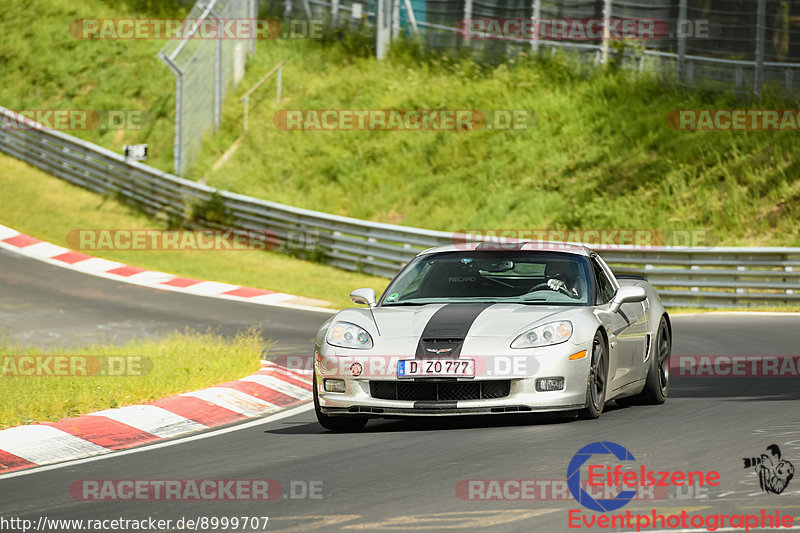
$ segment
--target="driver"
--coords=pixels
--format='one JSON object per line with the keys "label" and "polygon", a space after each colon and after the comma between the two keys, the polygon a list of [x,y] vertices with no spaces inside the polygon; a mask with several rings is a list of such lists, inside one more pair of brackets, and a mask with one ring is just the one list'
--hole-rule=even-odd
{"label": "driver", "polygon": [[580,296],[577,289],[579,273],[577,264],[571,261],[560,261],[547,264],[545,271],[545,275],[547,279],[547,285],[551,290],[564,292],[575,298]]}

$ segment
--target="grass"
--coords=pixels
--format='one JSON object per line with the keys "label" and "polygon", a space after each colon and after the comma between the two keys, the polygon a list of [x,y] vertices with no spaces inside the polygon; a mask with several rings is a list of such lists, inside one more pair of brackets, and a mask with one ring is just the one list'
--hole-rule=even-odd
{"label": "grass", "polygon": [[171,171],[171,150],[174,127],[174,76],[156,55],[165,42],[139,39],[121,40],[84,40],[74,38],[70,33],[70,23],[78,18],[183,17],[189,9],[156,0],[133,0],[119,2],[95,0],[76,2],[69,0],[29,0],[6,2],[0,14],[0,30],[4,36],[0,43],[0,105],[12,109],[84,109],[101,111],[118,110],[142,110],[148,117],[139,129],[95,129],[68,133],[121,153],[124,145],[145,142],[164,149],[153,149],[151,163]]}
{"label": "grass", "polygon": [[[272,290],[330,302],[329,306],[336,308],[353,306],[349,299],[349,292],[358,287],[371,287],[380,293],[389,282],[383,278],[348,272],[323,264],[297,259],[278,253],[262,251],[91,251],[90,254],[131,265],[197,279],[223,282]],[[66,238],[70,230],[77,229],[143,228],[164,229],[165,226],[109,198],[102,197],[53,177],[11,157],[0,155],[0,186],[6,199],[24,199],[24,201],[5,201],[0,212],[0,223],[43,240],[68,248]]]}
{"label": "grass", "polygon": [[[97,345],[70,349],[67,353],[72,356],[128,356],[127,371],[130,375],[117,376],[47,377],[9,377],[15,367],[7,355],[64,355],[63,351],[45,351],[30,347],[0,346],[3,372],[0,376],[0,429],[34,422],[51,421],[105,409],[146,402],[172,395],[199,389],[246,376],[258,370],[260,357],[264,348],[263,341],[257,331],[251,331],[232,338],[224,338],[211,333],[177,332],[157,341],[132,341],[123,346]],[[86,368],[93,368],[92,363],[87,363]]]}
{"label": "grass", "polygon": [[[800,185],[800,153],[796,149],[795,133],[755,132],[683,132],[669,129],[665,119],[670,109],[756,107],[753,103],[706,91],[685,92],[653,77],[599,70],[584,74],[564,55],[546,60],[521,59],[497,66],[479,65],[469,59],[447,60],[409,58],[400,51],[385,61],[349,54],[339,45],[291,41],[262,42],[244,83],[227,101],[221,133],[211,139],[193,174],[206,177],[210,185],[276,201],[371,220],[444,230],[483,229],[605,229],[708,230],[714,244],[771,245],[800,245]],[[329,109],[515,109],[532,111],[532,126],[523,130],[456,132],[282,131],[273,124],[273,114],[282,109]],[[274,104],[274,86],[263,89],[256,104],[251,103],[250,129],[241,147],[226,164],[215,171],[210,166],[241,132],[242,110],[234,99],[280,59],[286,60],[282,103]],[[767,97],[757,107],[794,108],[797,104]]]}
{"label": "grass", "polygon": [[[419,54],[410,46],[397,46],[383,62],[372,59],[369,40],[350,35],[339,41],[278,40],[260,41],[241,85],[227,95],[220,133],[209,138],[189,177],[206,177],[211,185],[287,204],[378,221],[453,231],[468,229],[602,229],[709,230],[718,244],[800,245],[800,200],[799,159],[794,132],[679,132],[666,127],[667,112],[679,108],[797,108],[797,103],[766,95],[759,104],[707,90],[684,91],[660,79],[608,69],[585,69],[564,55],[535,59],[522,56],[499,65],[479,64],[465,57],[444,58]],[[69,35],[69,22],[78,17],[181,16],[184,10],[156,0],[102,1],[37,0],[11,3],[0,15],[4,38],[0,47],[0,104],[12,108],[142,109],[152,118],[144,129],[78,132],[79,136],[119,152],[124,143],[148,142],[151,166],[171,171],[175,79],[155,55],[164,41],[76,40]],[[280,130],[272,123],[274,112],[284,109],[517,109],[532,112],[531,128],[511,131],[439,132],[305,132]],[[242,108],[237,99],[280,60],[286,60],[282,103],[275,104],[272,80],[251,99],[250,129],[240,148],[217,171],[210,168],[242,132]]]}

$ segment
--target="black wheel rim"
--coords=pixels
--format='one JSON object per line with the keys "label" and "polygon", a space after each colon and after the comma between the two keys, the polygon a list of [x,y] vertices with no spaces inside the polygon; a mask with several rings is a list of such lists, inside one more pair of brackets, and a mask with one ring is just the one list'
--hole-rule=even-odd
{"label": "black wheel rim", "polygon": [[595,408],[599,410],[603,401],[605,388],[605,377],[603,371],[603,349],[600,341],[596,338],[593,344],[592,355],[589,378],[590,386],[590,394],[592,403]]}
{"label": "black wheel rim", "polygon": [[657,347],[659,383],[662,392],[666,391],[668,387],[670,374],[669,367],[670,345],[669,335],[666,329],[662,327],[659,333]]}

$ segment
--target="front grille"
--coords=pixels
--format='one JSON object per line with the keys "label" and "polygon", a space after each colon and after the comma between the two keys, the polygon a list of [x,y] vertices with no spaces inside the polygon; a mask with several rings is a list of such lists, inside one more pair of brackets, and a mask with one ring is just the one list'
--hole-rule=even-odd
{"label": "front grille", "polygon": [[506,397],[510,394],[510,380],[497,380],[493,381],[436,382],[428,381],[407,382],[403,381],[370,381],[370,395],[375,398],[391,400],[420,401],[451,401],[489,399],[496,399]]}

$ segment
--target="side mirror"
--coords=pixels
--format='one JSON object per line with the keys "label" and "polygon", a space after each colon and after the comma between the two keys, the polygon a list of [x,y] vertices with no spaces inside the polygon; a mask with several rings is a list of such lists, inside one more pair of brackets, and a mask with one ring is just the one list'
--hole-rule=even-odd
{"label": "side mirror", "polygon": [[623,303],[634,302],[642,302],[647,298],[647,294],[644,288],[636,286],[624,286],[619,289],[610,303],[610,311],[617,313],[619,311],[620,307]]}
{"label": "side mirror", "polygon": [[361,288],[355,290],[351,292],[350,297],[351,301],[357,304],[365,305],[369,305],[369,307],[376,307],[376,294],[374,289],[368,288]]}

